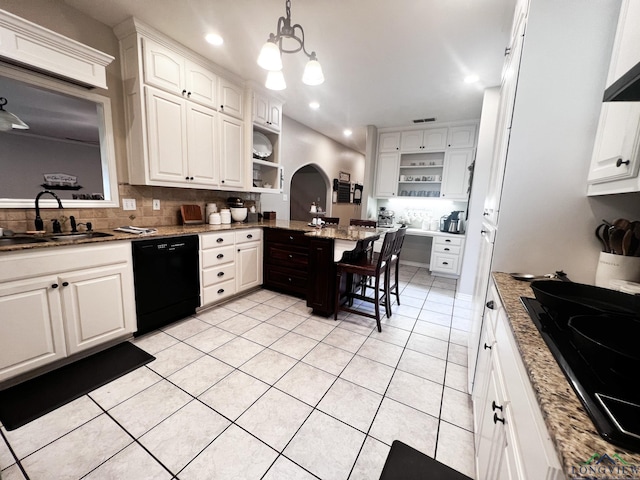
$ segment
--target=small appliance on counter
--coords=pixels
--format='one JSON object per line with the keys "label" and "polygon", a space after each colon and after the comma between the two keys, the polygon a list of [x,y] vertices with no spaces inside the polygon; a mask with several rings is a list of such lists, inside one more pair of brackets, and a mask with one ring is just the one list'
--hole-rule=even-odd
{"label": "small appliance on counter", "polygon": [[454,211],[450,213],[452,214],[442,216],[440,222],[440,231],[443,232],[459,234],[464,232],[463,223],[463,219],[459,216],[464,211]]}
{"label": "small appliance on counter", "polygon": [[239,197],[229,197],[227,200],[227,204],[229,208],[231,216],[234,222],[240,223],[244,223],[247,219],[248,213],[248,208],[244,204],[244,200]]}
{"label": "small appliance on counter", "polygon": [[395,220],[395,215],[393,211],[385,209],[387,207],[380,207],[378,217],[378,227],[383,228],[390,228],[394,226]]}

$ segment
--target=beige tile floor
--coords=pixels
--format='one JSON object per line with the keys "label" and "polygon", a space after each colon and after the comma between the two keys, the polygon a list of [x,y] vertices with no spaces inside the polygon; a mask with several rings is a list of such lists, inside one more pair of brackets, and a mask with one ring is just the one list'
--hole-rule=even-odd
{"label": "beige tile floor", "polygon": [[398,439],[468,475],[474,477],[473,427],[470,395],[467,391],[466,341],[470,323],[470,304],[455,299],[455,281],[431,276],[426,269],[401,266],[401,305],[394,305],[392,318],[383,320],[383,332],[378,334],[373,320],[355,314],[341,315],[338,321],[312,315],[302,300],[262,289],[134,340],[135,344],[157,357],[153,362],[15,431],[0,430],[0,468],[3,480],[26,479],[256,479],[378,479],[393,440]]}

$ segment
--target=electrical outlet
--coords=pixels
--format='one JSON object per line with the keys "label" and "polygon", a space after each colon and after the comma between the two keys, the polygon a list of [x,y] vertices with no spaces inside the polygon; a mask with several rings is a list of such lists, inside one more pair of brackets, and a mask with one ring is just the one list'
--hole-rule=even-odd
{"label": "electrical outlet", "polygon": [[122,202],[122,206],[123,210],[136,210],[136,200],[134,199],[123,199]]}
{"label": "electrical outlet", "polygon": [[158,199],[153,199],[152,204],[153,211],[154,210],[160,210],[160,200]]}

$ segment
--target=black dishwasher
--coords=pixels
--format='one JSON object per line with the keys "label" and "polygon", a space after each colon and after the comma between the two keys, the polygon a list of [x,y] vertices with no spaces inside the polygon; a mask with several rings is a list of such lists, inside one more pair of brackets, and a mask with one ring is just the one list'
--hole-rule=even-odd
{"label": "black dishwasher", "polygon": [[172,237],[132,241],[132,246],[137,322],[138,329],[134,336],[146,333],[193,314],[200,303],[199,290],[199,246],[197,234],[188,236]]}

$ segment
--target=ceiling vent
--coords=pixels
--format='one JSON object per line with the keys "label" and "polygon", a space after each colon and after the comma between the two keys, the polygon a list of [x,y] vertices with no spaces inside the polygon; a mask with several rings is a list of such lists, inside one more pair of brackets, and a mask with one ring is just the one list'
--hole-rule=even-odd
{"label": "ceiling vent", "polygon": [[414,119],[413,122],[415,124],[425,123],[437,121],[436,120],[435,116],[430,118],[418,119]]}

